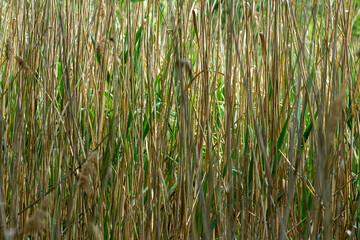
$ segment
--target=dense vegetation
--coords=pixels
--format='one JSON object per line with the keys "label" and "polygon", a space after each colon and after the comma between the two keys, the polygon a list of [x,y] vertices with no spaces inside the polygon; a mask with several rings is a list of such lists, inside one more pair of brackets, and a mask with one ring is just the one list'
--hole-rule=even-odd
{"label": "dense vegetation", "polygon": [[1,63],[0,103],[0,239],[266,239],[354,239],[360,235],[359,95],[360,73],[357,48],[360,31],[360,4],[351,0],[238,1],[230,0],[144,0],[14,0],[0,2]]}

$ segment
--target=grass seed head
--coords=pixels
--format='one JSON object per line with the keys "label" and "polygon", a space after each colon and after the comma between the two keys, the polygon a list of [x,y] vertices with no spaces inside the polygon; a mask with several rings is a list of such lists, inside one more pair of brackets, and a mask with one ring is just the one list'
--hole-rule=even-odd
{"label": "grass seed head", "polygon": [[102,55],[104,54],[105,46],[106,36],[104,37],[102,37],[98,42],[96,45],[96,49],[95,50],[97,54]]}
{"label": "grass seed head", "polygon": [[339,94],[336,98],[332,105],[330,112],[327,118],[326,127],[326,143],[329,147],[333,145],[335,140],[335,134],[337,126],[337,124],[339,121],[342,115],[342,109],[344,108],[346,97],[346,87],[342,87],[342,88]]}
{"label": "grass seed head", "polygon": [[100,240],[104,239],[102,237],[102,232],[99,226],[95,224],[91,224],[91,229],[93,233],[94,239],[96,240]]}
{"label": "grass seed head", "polygon": [[24,69],[29,70],[29,68],[25,60],[19,56],[15,56],[15,58],[17,62],[21,68],[26,68]]}
{"label": "grass seed head", "polygon": [[14,38],[10,36],[7,40],[6,43],[6,56],[8,60],[11,60],[14,54],[13,39]]}
{"label": "grass seed head", "polygon": [[95,172],[95,168],[92,159],[90,159],[86,161],[81,172],[80,171],[79,182],[79,187],[88,195],[90,195],[92,191],[91,182],[91,177]]}
{"label": "grass seed head", "polygon": [[37,233],[43,236],[46,232],[46,226],[49,220],[49,216],[47,208],[48,208],[49,203],[47,199],[44,199],[42,203],[40,205],[31,216],[27,222],[26,223],[24,229],[24,233],[26,234],[33,233]]}
{"label": "grass seed head", "polygon": [[100,17],[103,21],[105,19],[106,13],[106,5],[104,1],[105,0],[101,0],[100,3]]}

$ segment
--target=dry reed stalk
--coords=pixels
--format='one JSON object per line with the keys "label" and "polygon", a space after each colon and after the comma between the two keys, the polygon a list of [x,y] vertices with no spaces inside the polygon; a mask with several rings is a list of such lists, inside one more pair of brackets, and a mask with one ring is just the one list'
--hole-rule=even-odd
{"label": "dry reed stalk", "polygon": [[333,211],[332,206],[333,199],[332,198],[332,184],[331,173],[334,166],[334,157],[335,159],[333,148],[336,140],[335,136],[338,123],[342,117],[342,112],[345,105],[346,95],[346,87],[343,85],[339,94],[334,101],[331,106],[330,112],[326,118],[325,133],[325,144],[320,146],[326,149],[321,150],[325,152],[325,169],[321,169],[320,171],[324,171],[323,180],[324,187],[322,191],[323,191],[323,196],[322,194],[325,209],[324,216],[324,225],[325,238],[328,239],[332,236],[332,226],[333,222],[332,219],[332,215]]}
{"label": "dry reed stalk", "polygon": [[[142,2],[97,0],[95,6],[74,1],[70,4],[65,1],[32,1],[30,5],[23,1],[8,1],[5,12],[0,7],[0,16],[7,23],[16,15],[16,26],[8,29],[0,25],[7,40],[3,41],[4,61],[16,58],[17,68],[3,67],[0,88],[2,96],[1,109],[3,119],[0,123],[0,175],[4,205],[0,205],[2,224],[0,239],[12,238],[8,233],[22,229],[46,239],[59,238],[76,239],[93,238],[156,239],[220,239],[228,236],[243,239],[304,239],[327,238],[343,239],[359,235],[358,213],[359,203],[358,163],[359,137],[359,63],[354,56],[355,37],[351,35],[351,27],[358,13],[356,1],[335,1],[330,6],[318,1],[248,1],[197,0],[149,1]],[[42,199],[41,193],[49,188],[55,193],[51,225],[47,223],[48,212],[40,206],[26,219],[27,211],[37,204],[31,199]],[[349,95],[340,92],[339,96],[346,96],[349,106],[343,112],[344,102],[337,97],[333,103],[329,100],[339,82],[346,83]],[[30,70],[42,82],[28,81],[29,73],[14,79],[19,69]],[[89,151],[99,145],[98,161],[89,158]],[[84,43],[90,34],[98,40],[93,45]],[[321,127],[322,140],[313,132]],[[113,33],[114,39],[109,37],[111,49],[105,36]],[[338,128],[339,119],[345,114],[344,120]],[[339,14],[340,24],[335,21],[335,14]],[[17,49],[24,58],[16,57]],[[95,176],[99,168],[102,176]]]}

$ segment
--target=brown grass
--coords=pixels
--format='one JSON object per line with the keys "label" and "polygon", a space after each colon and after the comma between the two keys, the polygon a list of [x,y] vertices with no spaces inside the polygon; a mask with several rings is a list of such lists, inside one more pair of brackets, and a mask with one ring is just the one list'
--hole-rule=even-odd
{"label": "brown grass", "polygon": [[0,104],[0,239],[297,239],[355,239],[360,235],[359,200],[359,151],[360,147],[359,94],[360,77],[358,42],[360,34],[360,4],[359,0],[343,1],[244,1],[222,0],[117,1],[113,0],[53,1],[38,0],[34,1],[0,1],[1,65]]}

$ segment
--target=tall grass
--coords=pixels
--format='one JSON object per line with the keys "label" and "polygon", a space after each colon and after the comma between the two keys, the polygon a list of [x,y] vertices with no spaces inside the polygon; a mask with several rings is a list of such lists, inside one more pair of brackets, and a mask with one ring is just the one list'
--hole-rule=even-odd
{"label": "tall grass", "polygon": [[360,19],[360,4],[358,0],[312,1],[296,1],[171,0],[167,1],[63,0],[0,1],[1,67],[0,102],[0,239],[314,239],[356,239],[360,234],[359,91],[360,75],[358,47]]}

